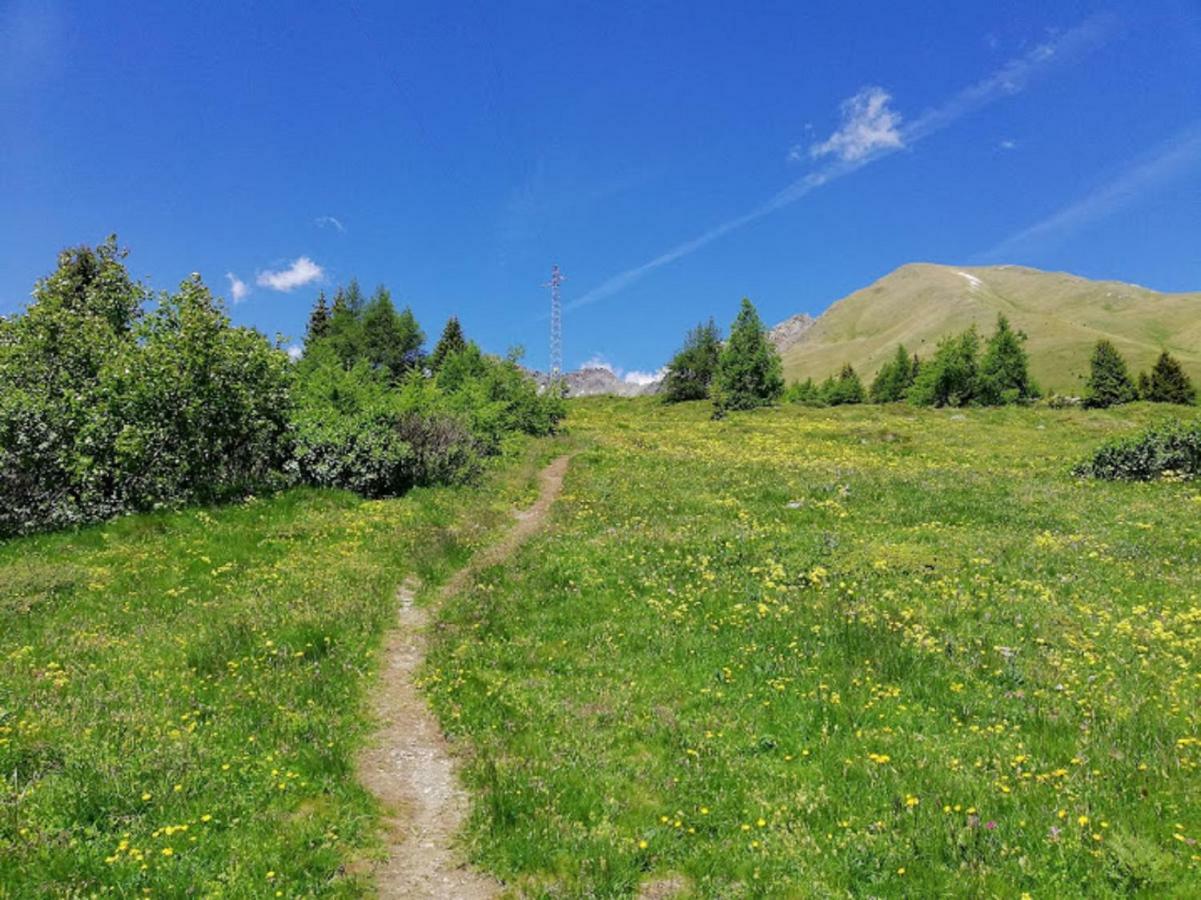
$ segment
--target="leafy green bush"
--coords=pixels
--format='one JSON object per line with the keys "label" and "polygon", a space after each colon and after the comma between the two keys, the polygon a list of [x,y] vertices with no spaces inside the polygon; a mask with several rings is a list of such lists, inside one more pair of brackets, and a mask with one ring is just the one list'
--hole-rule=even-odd
{"label": "leafy green bush", "polygon": [[1114,441],[1100,447],[1090,460],[1079,465],[1072,471],[1076,476],[1113,480],[1147,481],[1166,476],[1189,478],[1201,476],[1201,422],[1186,424],[1176,420],[1149,428],[1139,435]]}
{"label": "leafy green bush", "polygon": [[829,377],[818,390],[819,398],[824,405],[831,406],[860,404],[866,400],[866,393],[858,375],[850,364],[845,364],[837,377]]}
{"label": "leafy green bush", "polygon": [[61,253],[57,270],[37,284],[30,308],[0,325],[0,536],[102,519],[126,511],[216,498],[271,482],[286,457],[289,371],[286,355],[251,329],[235,328],[198,278],[187,280],[176,295],[163,295],[152,314],[142,313],[148,293],[130,279],[114,237],[97,247],[80,247]]}
{"label": "leafy green bush", "polygon": [[819,406],[824,405],[821,399],[821,390],[811,377],[802,382],[795,382],[787,387],[783,395],[784,402],[793,403],[809,406]]}
{"label": "leafy green bush", "polygon": [[371,498],[398,494],[416,485],[465,479],[477,469],[479,457],[478,446],[466,423],[444,406],[434,384],[415,372],[396,387],[389,385],[390,371],[373,367],[365,358],[349,369],[343,366],[334,347],[316,347],[299,363],[293,420],[294,454],[291,466],[295,478],[313,485],[348,489]]}

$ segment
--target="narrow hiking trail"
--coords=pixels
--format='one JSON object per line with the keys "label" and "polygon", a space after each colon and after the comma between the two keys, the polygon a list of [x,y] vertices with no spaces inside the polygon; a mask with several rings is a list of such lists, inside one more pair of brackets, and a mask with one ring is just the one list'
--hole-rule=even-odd
{"label": "narrow hiking trail", "polygon": [[373,710],[382,726],[359,761],[360,781],[377,796],[389,814],[388,858],[375,871],[380,897],[488,899],[500,891],[497,882],[468,868],[452,846],[468,810],[468,798],[456,779],[454,762],[438,724],[415,683],[416,674],[425,657],[427,641],[425,631],[440,603],[464,589],[476,573],[505,559],[541,527],[561,490],[570,457],[561,455],[539,473],[539,494],[533,506],[515,513],[515,521],[496,543],[481,551],[440,589],[435,600],[425,608],[416,607],[414,600],[420,585],[412,576],[398,590],[398,622],[386,639],[384,664]]}

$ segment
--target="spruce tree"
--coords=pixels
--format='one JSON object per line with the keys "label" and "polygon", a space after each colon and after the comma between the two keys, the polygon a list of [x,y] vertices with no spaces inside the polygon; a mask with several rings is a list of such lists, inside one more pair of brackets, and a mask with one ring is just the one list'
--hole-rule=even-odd
{"label": "spruce tree", "polygon": [[1090,374],[1085,386],[1084,403],[1085,407],[1102,408],[1128,403],[1137,398],[1136,388],[1130,377],[1126,363],[1115,346],[1109,340],[1103,339],[1097,342],[1090,360]]}
{"label": "spruce tree", "polygon": [[847,363],[842,368],[837,378],[828,380],[823,386],[823,394],[821,399],[828,405],[832,406],[850,404],[858,404],[864,402],[866,395],[861,380],[851,365]]}
{"label": "spruce tree", "polygon": [[361,318],[363,355],[373,368],[385,372],[393,378],[398,378],[406,368],[405,351],[400,320],[387,289],[381,285],[363,311]]}
{"label": "spruce tree", "polygon": [[325,338],[330,348],[334,351],[345,368],[350,368],[361,358],[361,325],[357,313],[351,309],[345,289],[337,288],[331,308]]}
{"label": "spruce tree", "polygon": [[460,323],[457,316],[451,316],[448,320],[438,341],[429,359],[430,369],[436,372],[441,369],[443,363],[448,356],[458,353],[465,349],[467,345]]}
{"label": "spruce tree", "polygon": [[1196,402],[1196,390],[1180,364],[1172,355],[1164,350],[1151,370],[1144,399],[1155,402],[1191,405]]}
{"label": "spruce tree", "polygon": [[1038,396],[1038,392],[1029,376],[1027,355],[1023,345],[1027,338],[1024,333],[1014,331],[1003,314],[999,314],[995,332],[988,340],[983,358],[980,363],[978,401],[987,405],[999,405],[1012,403]]}
{"label": "spruce tree", "polygon": [[882,365],[873,381],[870,392],[870,398],[873,403],[886,403],[897,402],[904,399],[916,375],[917,363],[916,355],[911,359],[904,346],[900,344],[894,357]]}
{"label": "spruce tree", "polygon": [[704,399],[709,396],[710,387],[716,371],[721,349],[721,333],[711,318],[707,323],[700,323],[688,332],[683,346],[669,362],[664,380],[662,394],[666,403]]}
{"label": "spruce tree", "polygon": [[399,330],[399,341],[401,349],[402,365],[404,369],[418,368],[422,365],[424,358],[423,346],[425,342],[425,335],[410,307],[406,306],[399,314],[397,319]]}
{"label": "spruce tree", "polygon": [[731,328],[729,338],[720,354],[713,382],[715,409],[715,415],[720,415],[729,410],[740,410],[769,405],[780,397],[783,391],[782,364],[778,353],[770,343],[761,319],[750,300],[744,298],[739,312]]}
{"label": "spruce tree", "polygon": [[320,292],[309,317],[304,343],[307,349],[313,342],[326,336],[329,330],[330,318],[330,312],[326,304],[324,292]]}

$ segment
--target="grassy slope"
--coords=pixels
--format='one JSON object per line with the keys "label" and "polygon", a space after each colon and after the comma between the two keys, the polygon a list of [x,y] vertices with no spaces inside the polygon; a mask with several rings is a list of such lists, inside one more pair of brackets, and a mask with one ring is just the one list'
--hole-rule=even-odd
{"label": "grassy slope", "polygon": [[[1033,373],[1042,386],[1063,393],[1079,393],[1090,353],[1098,338],[1110,338],[1129,361],[1133,373],[1150,366],[1163,348],[1178,356],[1196,381],[1201,383],[1201,294],[1161,294],[1122,283],[1092,281],[1069,275],[1016,267],[957,267],[917,264],[906,266],[834,304],[784,357],[788,380],[823,379],[849,361],[866,378],[903,343],[911,351],[928,358],[940,337],[976,324],[984,335],[991,333],[998,312],[1004,312],[1016,326],[1028,333]],[[977,277],[982,284],[975,288],[960,272]]]}
{"label": "grassy slope", "polygon": [[480,798],[472,823],[477,859],[532,894],[620,896],[645,879],[681,875],[698,896],[1098,896],[1126,894],[1193,896],[1201,874],[1201,687],[1196,666],[1201,643],[1201,491],[1196,484],[1077,483],[1067,470],[1096,444],[1164,413],[1143,405],[1112,412],[1023,410],[919,411],[906,408],[779,409],[709,421],[703,403],[669,409],[648,401],[592,400],[573,403],[569,422],[595,446],[575,459],[552,529],[523,549],[512,569],[492,571],[450,608],[425,677],[445,726],[475,748],[467,776]]}
{"label": "grassy slope", "polygon": [[533,459],[496,470],[481,488],[424,489],[397,500],[365,502],[350,494],[301,490],[239,506],[132,517],[73,533],[21,539],[0,546],[0,896],[58,896],[104,892],[182,896],[186,890],[235,896],[360,895],[365,887],[342,871],[347,862],[375,846],[376,808],[354,779],[353,756],[367,729],[362,696],[372,677],[380,635],[393,617],[395,585],[410,571],[433,583],[466,557],[532,488]]}

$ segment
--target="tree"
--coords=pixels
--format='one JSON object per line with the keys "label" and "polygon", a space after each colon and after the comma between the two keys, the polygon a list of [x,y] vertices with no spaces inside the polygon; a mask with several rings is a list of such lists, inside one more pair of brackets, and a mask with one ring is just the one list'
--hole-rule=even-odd
{"label": "tree", "polygon": [[1038,396],[1038,391],[1029,377],[1027,354],[1022,344],[1027,340],[1025,333],[1014,331],[1003,314],[998,314],[996,329],[988,341],[980,367],[976,400],[985,405],[997,405],[1010,404]]}
{"label": "tree", "polygon": [[1196,390],[1180,364],[1172,355],[1164,350],[1150,372],[1143,398],[1152,402],[1171,403],[1191,405],[1196,403]]}
{"label": "tree", "polygon": [[843,366],[837,378],[833,378],[824,383],[821,392],[821,400],[831,406],[851,404],[858,404],[864,402],[866,395],[862,382],[852,366],[848,363]]}
{"label": "tree", "polygon": [[979,338],[977,329],[973,326],[959,335],[946,337],[940,341],[933,357],[921,365],[908,395],[909,401],[915,405],[934,406],[962,406],[970,404],[976,398],[979,362]]}
{"label": "tree", "polygon": [[729,410],[748,409],[768,405],[778,399],[783,391],[782,364],[777,352],[768,340],[766,331],[758,314],[750,300],[744,298],[739,312],[731,328],[729,338],[720,354],[713,381],[715,414],[720,415]]}
{"label": "tree", "polygon": [[899,345],[893,359],[884,363],[877,373],[870,389],[870,398],[873,403],[888,403],[900,401],[904,399],[916,375],[918,367],[917,356],[910,358],[904,346]]}
{"label": "tree", "polygon": [[430,368],[435,372],[439,371],[448,356],[461,352],[468,346],[457,316],[451,316],[448,320],[429,360]]}
{"label": "tree", "polygon": [[407,308],[401,313],[397,313],[387,289],[381,285],[363,311],[361,318],[362,335],[361,339],[363,356],[371,366],[389,374],[392,379],[397,379],[408,369],[413,367],[424,337],[411,311]]}
{"label": "tree", "polygon": [[419,368],[424,358],[423,346],[425,342],[425,335],[411,309],[406,306],[399,314],[398,318],[403,364],[405,369]]}
{"label": "tree", "polygon": [[1130,377],[1126,362],[1111,341],[1103,339],[1097,342],[1090,360],[1090,374],[1085,386],[1084,403],[1085,407],[1104,408],[1130,402],[1137,398],[1137,391]]}
{"label": "tree", "polygon": [[[343,366],[349,370],[361,356],[361,329],[358,313],[352,309],[346,290],[339,288],[335,293],[325,337],[333,351]],[[352,282],[356,290],[357,284]]]}
{"label": "tree", "polygon": [[819,388],[810,376],[805,382],[795,382],[787,387],[783,396],[784,402],[808,405],[819,405],[821,401]]}
{"label": "tree", "polygon": [[716,371],[721,349],[720,331],[711,318],[707,323],[700,323],[687,333],[684,344],[668,364],[662,391],[663,399],[668,403],[708,398],[711,383]]}
{"label": "tree", "polygon": [[325,337],[328,333],[330,325],[330,312],[326,304],[324,292],[320,292],[309,317],[305,338],[305,347],[307,348],[315,341]]}

